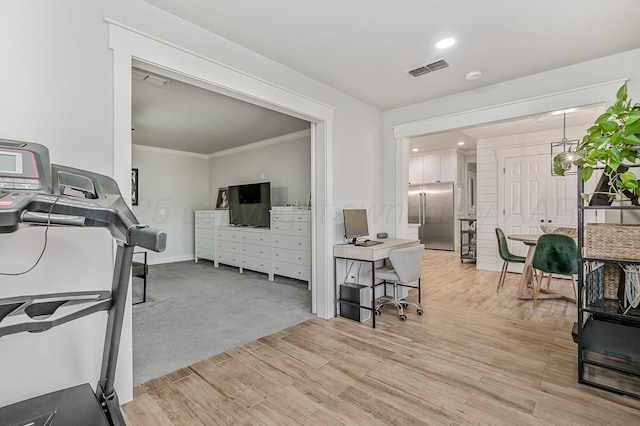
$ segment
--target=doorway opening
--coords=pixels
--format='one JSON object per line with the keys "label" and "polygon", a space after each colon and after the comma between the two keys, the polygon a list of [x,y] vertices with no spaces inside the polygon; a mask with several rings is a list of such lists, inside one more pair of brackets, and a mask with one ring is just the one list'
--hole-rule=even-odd
{"label": "doorway opening", "polygon": [[[581,113],[586,117],[583,122],[571,121],[572,131],[582,132],[591,125],[603,109],[608,95],[605,88],[610,89],[619,83],[615,82],[600,86],[549,96],[543,110],[537,99],[520,101],[517,109],[510,104],[511,110],[505,105],[455,115],[460,123],[470,123],[465,127],[460,127],[453,130],[445,128],[453,125],[453,115],[400,126],[393,128],[397,143],[396,150],[398,158],[406,158],[398,168],[397,181],[397,204],[407,207],[406,179],[401,176],[408,174],[409,163],[407,159],[409,152],[408,145],[418,131],[422,135],[433,135],[460,131],[473,133],[478,144],[476,180],[477,190],[477,268],[496,271],[500,266],[494,229],[503,223],[503,215],[507,214],[504,198],[502,171],[503,165],[499,161],[497,153],[504,149],[522,150],[522,147],[543,146],[546,153],[551,151],[551,143],[560,139],[563,131],[562,114],[557,113],[572,109],[578,117]],[[549,126],[536,129],[534,124],[546,122],[553,123]],[[593,101],[577,106],[576,99]],[[406,217],[398,217],[398,223],[406,222]],[[551,163],[544,170],[550,174]],[[521,115],[526,110],[530,111],[530,115]],[[521,130],[513,129],[517,125]],[[486,119],[495,116],[494,120]]]}
{"label": "doorway opening", "polygon": [[[221,251],[222,242],[214,239],[219,232],[235,232],[237,228],[229,226],[231,210],[216,203],[220,188],[257,181],[269,187],[267,203],[275,209],[310,198],[311,143],[309,122],[257,106],[183,82],[178,75],[167,76],[163,70],[135,60],[133,64],[132,101],[132,165],[142,178],[137,205],[132,208],[139,221],[155,228],[170,229],[173,236],[167,250],[149,266],[147,301],[133,308],[133,379],[136,386],[154,378],[173,372],[232,348],[281,330],[313,317],[311,313],[311,282],[288,278],[286,271],[272,277],[264,268],[266,246],[250,246],[257,250],[246,257],[247,264],[242,273],[219,256],[230,253]],[[205,226],[203,217],[212,218],[212,226]],[[195,263],[191,258],[195,246]],[[297,253],[309,257],[308,251]]]}
{"label": "doorway opening", "polygon": [[[333,193],[330,185],[332,173],[332,149],[334,109],[310,98],[269,83],[165,42],[109,21],[109,46],[113,51],[114,81],[114,178],[124,193],[131,191],[131,66],[133,60],[138,60],[179,74],[220,93],[309,121],[311,125],[311,198],[318,201],[312,204],[312,217],[311,232],[315,250],[311,260],[312,282],[318,285],[312,285],[312,308],[321,318],[329,318],[334,315],[335,307],[333,302],[331,249],[333,244],[334,217],[333,212]],[[120,356],[117,383],[121,384],[118,391],[123,402],[132,399],[132,367],[131,348],[132,344],[131,327],[125,327],[123,334],[123,349]],[[130,323],[130,312],[124,323]]]}

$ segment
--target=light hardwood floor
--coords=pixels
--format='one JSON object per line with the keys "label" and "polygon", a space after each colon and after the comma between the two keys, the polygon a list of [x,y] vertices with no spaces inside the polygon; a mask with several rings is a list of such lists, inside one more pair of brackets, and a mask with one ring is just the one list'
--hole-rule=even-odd
{"label": "light hardwood floor", "polygon": [[[577,315],[575,305],[563,300],[542,300],[534,311],[530,302],[515,299],[518,275],[509,274],[501,293],[494,292],[500,273],[475,270],[475,265],[458,261],[457,253],[427,251],[424,258],[422,280],[424,317],[409,311],[407,322],[401,322],[389,306],[377,320],[376,329],[342,318],[310,320],[143,384],[134,390],[134,400],[122,407],[129,425],[415,425],[419,424],[450,425],[488,424],[495,425],[632,425],[640,419],[640,401],[577,384],[577,349],[569,333]],[[570,285],[555,284],[570,293]]]}

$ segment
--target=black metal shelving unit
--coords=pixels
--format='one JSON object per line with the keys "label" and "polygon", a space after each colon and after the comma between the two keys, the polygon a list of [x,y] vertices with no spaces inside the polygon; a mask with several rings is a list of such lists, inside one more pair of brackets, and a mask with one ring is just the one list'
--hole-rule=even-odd
{"label": "black metal shelving unit", "polygon": [[466,217],[468,218],[459,218],[460,224],[460,260],[462,264],[465,260],[476,261],[476,218]]}
{"label": "black metal shelving unit", "polygon": [[[580,266],[578,276],[579,287],[578,296],[578,321],[574,326],[573,334],[578,346],[578,377],[579,383],[640,399],[640,309],[625,309],[617,291],[613,295],[610,288],[607,292],[606,280],[613,276],[613,283],[622,279],[624,273],[622,268],[626,265],[635,264],[640,265],[640,260],[619,259],[590,256],[586,251],[585,228],[585,212],[592,210],[636,210],[640,213],[640,207],[628,205],[596,206],[585,205],[584,201],[579,195],[578,206],[578,241]],[[584,193],[584,182],[578,177],[578,194]]]}

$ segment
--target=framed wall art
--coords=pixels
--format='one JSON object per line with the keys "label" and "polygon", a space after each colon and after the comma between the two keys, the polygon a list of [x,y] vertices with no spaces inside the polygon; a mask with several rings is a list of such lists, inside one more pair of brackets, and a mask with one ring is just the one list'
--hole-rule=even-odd
{"label": "framed wall art", "polygon": [[215,207],[216,210],[226,210],[229,208],[228,199],[228,188],[226,187],[224,188],[219,188]]}

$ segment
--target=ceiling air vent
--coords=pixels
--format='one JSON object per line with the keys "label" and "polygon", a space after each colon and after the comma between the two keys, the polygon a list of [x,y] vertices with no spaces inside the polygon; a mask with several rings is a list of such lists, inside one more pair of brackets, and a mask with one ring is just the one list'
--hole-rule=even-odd
{"label": "ceiling air vent", "polygon": [[449,63],[445,59],[441,59],[432,63],[418,67],[409,71],[408,70],[408,74],[414,77],[416,77],[435,71],[448,67],[449,67]]}

